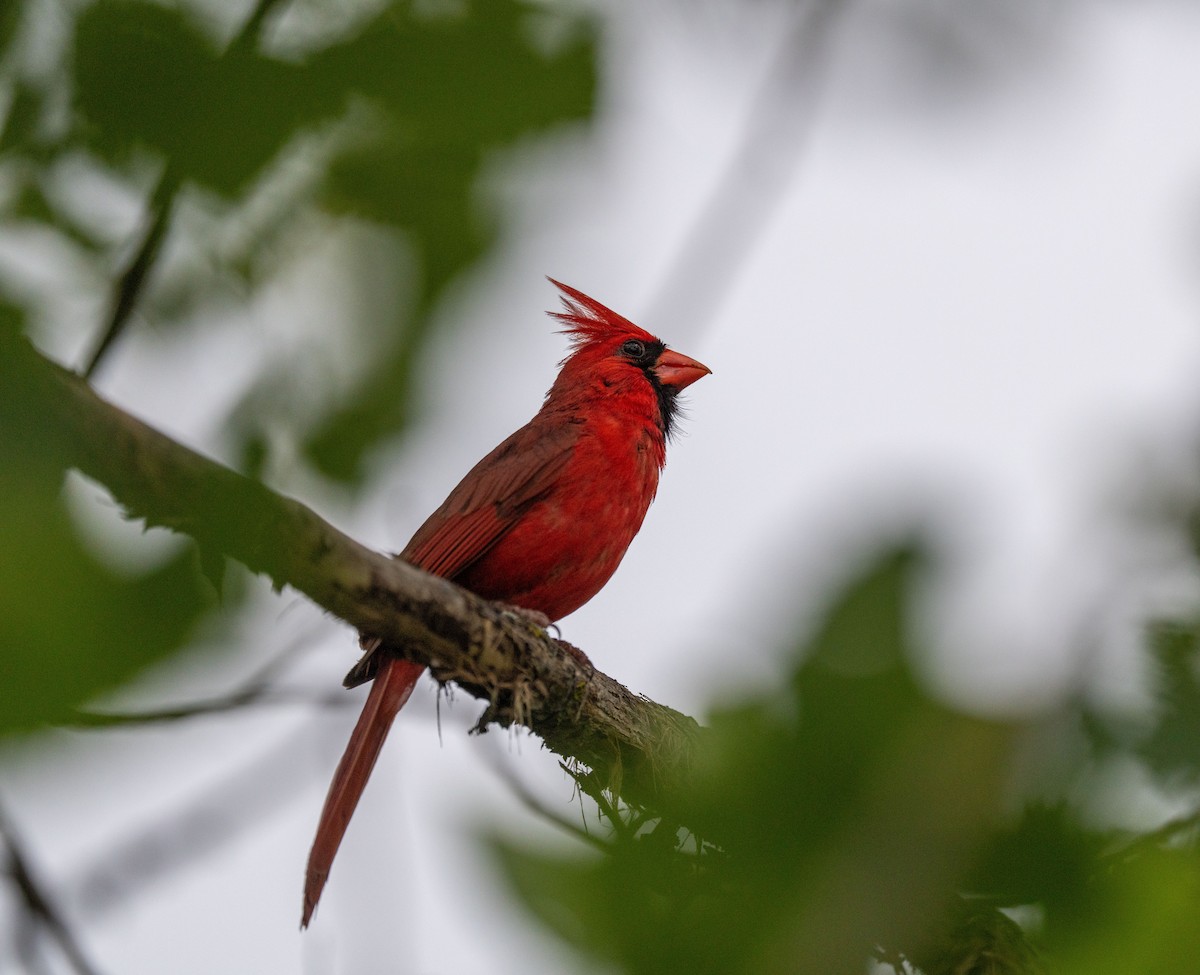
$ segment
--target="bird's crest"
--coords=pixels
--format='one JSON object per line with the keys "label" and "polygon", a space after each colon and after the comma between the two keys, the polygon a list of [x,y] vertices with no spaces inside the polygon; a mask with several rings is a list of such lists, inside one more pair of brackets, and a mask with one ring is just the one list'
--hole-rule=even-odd
{"label": "bird's crest", "polygon": [[647,342],[659,341],[653,335],[584,293],[552,278],[548,278],[562,293],[562,302],[565,310],[561,312],[549,312],[551,316],[566,326],[562,331],[568,336],[574,349],[612,339],[637,338]]}

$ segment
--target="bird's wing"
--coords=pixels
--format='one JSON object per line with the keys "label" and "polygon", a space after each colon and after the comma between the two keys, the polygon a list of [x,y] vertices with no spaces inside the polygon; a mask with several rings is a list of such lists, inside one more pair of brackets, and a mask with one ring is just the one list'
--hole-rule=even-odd
{"label": "bird's wing", "polygon": [[[548,494],[569,459],[582,427],[574,422],[540,425],[535,420],[516,432],[480,461],[463,479],[419,529],[398,557],[435,575],[451,579],[484,555],[519,519],[531,505]],[[379,666],[378,656],[383,641],[365,634],[360,641],[364,654],[346,676],[343,685],[350,689],[374,678]]]}
{"label": "bird's wing", "polygon": [[399,557],[438,576],[453,578],[485,554],[518,520],[531,505],[546,496],[569,460],[582,426],[573,423],[546,425],[531,423],[514,433],[475,466],[415,534]]}

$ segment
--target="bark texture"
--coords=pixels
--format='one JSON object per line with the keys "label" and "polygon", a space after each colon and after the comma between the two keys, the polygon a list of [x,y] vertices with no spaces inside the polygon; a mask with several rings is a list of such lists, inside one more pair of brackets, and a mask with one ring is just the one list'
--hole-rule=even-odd
{"label": "bark texture", "polygon": [[691,718],[636,694],[590,665],[583,654],[524,619],[449,582],[367,548],[322,519],[308,507],[191,450],[102,399],[81,378],[41,357],[23,338],[0,335],[0,378],[14,395],[0,414],[12,433],[51,447],[64,462],[104,485],[131,516],[192,536],[204,551],[229,557],[270,578],[278,590],[288,585],[355,628],[406,648],[406,656],[428,666],[439,682],[452,682],[488,704],[476,727],[521,725],[535,733],[552,752],[592,768],[592,784],[610,788],[638,804],[657,808],[660,790],[678,787],[689,776],[702,728]]}

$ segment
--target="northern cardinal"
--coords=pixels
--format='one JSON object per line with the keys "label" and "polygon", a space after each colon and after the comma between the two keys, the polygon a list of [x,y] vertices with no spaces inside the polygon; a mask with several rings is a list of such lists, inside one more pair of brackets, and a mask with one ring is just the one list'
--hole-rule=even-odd
{"label": "northern cardinal", "polygon": [[[711,370],[695,360],[667,348],[663,342],[580,291],[550,279],[562,291],[564,311],[551,314],[564,324],[573,347],[536,416],[475,465],[397,556],[433,574],[447,578],[480,595],[555,621],[575,610],[595,595],[615,572],[653,500],[677,412],[677,394]],[[301,927],[308,927],[337,850],[395,716],[409,697],[424,667],[395,655],[380,640],[363,637],[364,657],[346,678],[346,687],[375,679],[327,795],[308,862]]]}

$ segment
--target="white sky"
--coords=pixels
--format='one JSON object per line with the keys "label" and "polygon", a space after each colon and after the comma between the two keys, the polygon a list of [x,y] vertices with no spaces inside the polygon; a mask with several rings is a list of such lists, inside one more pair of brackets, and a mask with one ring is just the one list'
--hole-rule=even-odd
{"label": "white sky", "polygon": [[[1065,18],[1061,44],[1013,72],[1020,78],[923,113],[876,43],[856,44],[885,7],[866,3],[846,26],[811,145],[734,286],[706,323],[640,320],[727,156],[779,29],[774,6],[748,4],[736,20],[715,7],[684,19],[672,6],[619,5],[606,34],[607,111],[587,145],[567,137],[499,169],[497,199],[544,204],[516,221],[507,258],[478,273],[444,311],[463,324],[438,341],[426,373],[427,422],[390,464],[386,489],[353,508],[298,481],[286,486],[368,543],[396,550],[471,463],[535,411],[564,348],[542,311],[556,303],[545,273],[584,289],[715,370],[690,391],[686,435],[673,444],[658,501],[618,575],[597,599],[563,623],[563,633],[629,687],[689,712],[771,677],[782,637],[815,606],[880,527],[943,519],[953,559],[931,601],[935,685],[961,703],[992,709],[1045,704],[1078,681],[1119,699],[1136,671],[1115,643],[1098,659],[1080,659],[1078,642],[1091,624],[1125,621],[1159,592],[1132,575],[1148,561],[1113,514],[1114,492],[1152,462],[1169,465],[1195,427],[1200,297],[1200,11],[1186,4],[1094,2]],[[481,825],[531,829],[530,819],[488,769],[500,756],[568,816],[570,785],[534,741],[463,735],[479,709],[463,696],[443,707],[440,745],[428,686],[401,717],[352,826],[311,932],[296,934],[303,864],[325,787],[354,713],[286,710],[96,738],[58,733],[6,754],[6,797],[51,878],[70,877],[113,841],[236,768],[272,740],[295,739],[287,761],[311,776],[297,799],[228,846],[81,927],[91,951],[109,973],[445,973],[562,972],[566,955],[515,917],[471,835]],[[199,338],[130,336],[101,386],[118,402],[200,448],[220,453],[215,425],[261,361],[326,332],[349,288],[341,239],[328,240],[249,310]],[[308,662],[334,685],[354,658],[354,639],[292,596],[264,597],[252,644],[269,650],[314,631],[325,641]],[[242,637],[215,639],[225,670],[192,658],[149,681],[158,692],[228,687],[246,663]],[[514,171],[532,174],[523,186],[503,183]]]}

